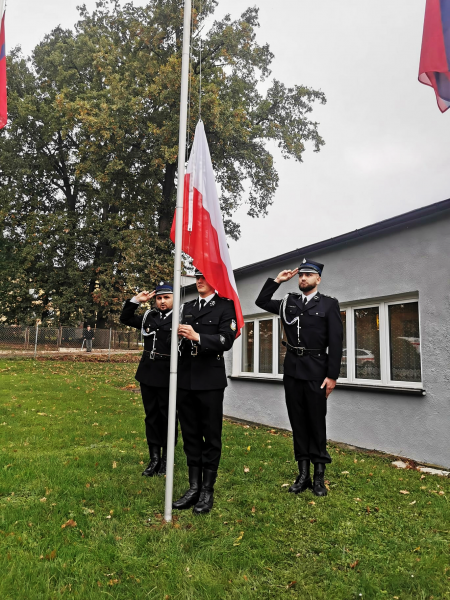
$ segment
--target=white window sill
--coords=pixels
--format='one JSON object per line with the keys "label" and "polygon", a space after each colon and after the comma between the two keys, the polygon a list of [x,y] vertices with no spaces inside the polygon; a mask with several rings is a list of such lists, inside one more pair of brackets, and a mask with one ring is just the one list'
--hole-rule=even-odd
{"label": "white window sill", "polygon": [[[340,382],[338,381],[336,385],[336,389],[362,391],[406,395],[423,396],[427,395],[425,389],[421,387],[405,387],[374,384],[367,384]],[[278,377],[274,376],[269,376],[246,374],[235,376],[228,376],[229,379],[235,381],[249,381],[256,382],[258,381],[272,383],[283,383],[282,375]]]}

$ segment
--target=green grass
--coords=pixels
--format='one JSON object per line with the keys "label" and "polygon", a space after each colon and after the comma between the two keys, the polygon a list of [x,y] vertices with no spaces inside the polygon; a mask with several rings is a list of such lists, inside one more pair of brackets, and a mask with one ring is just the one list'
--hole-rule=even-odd
{"label": "green grass", "polygon": [[[450,524],[448,500],[450,481],[411,470],[401,471],[391,468],[389,458],[331,447],[333,462],[327,473],[331,493],[326,499],[315,498],[310,491],[295,497],[284,488],[295,476],[290,435],[282,431],[224,423],[223,456],[216,489],[216,503],[210,516],[194,517],[191,511],[179,512],[172,525],[163,523],[164,478],[141,478],[142,465],[147,459],[140,395],[120,389],[133,382],[135,364],[91,363],[21,360],[4,360],[0,364],[0,599],[7,600],[68,598],[93,599],[242,599],[293,598],[317,600],[384,599],[418,600],[450,598]],[[176,450],[175,496],[185,492],[187,473],[181,443]],[[69,519],[77,525],[61,528]]]}

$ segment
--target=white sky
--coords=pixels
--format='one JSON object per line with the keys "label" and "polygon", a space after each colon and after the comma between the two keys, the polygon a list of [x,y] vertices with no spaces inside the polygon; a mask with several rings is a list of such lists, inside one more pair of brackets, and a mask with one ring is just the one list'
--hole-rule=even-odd
{"label": "white sky", "polygon": [[[250,219],[243,210],[237,215],[243,229],[240,242],[230,242],[231,259],[235,268],[362,227],[377,221],[450,197],[450,186],[447,151],[450,113],[441,114],[436,105],[433,90],[417,82],[425,0],[343,0],[281,0],[277,2],[266,0],[219,0],[218,17],[229,11],[235,18],[248,6],[259,4],[261,26],[257,37],[260,43],[268,42],[275,57],[271,74],[288,85],[303,84],[325,91],[328,103],[312,112],[326,144],[319,154],[306,151],[303,164],[285,160],[275,151],[280,182],[274,203],[266,219]],[[76,0],[8,0],[6,32],[8,48],[20,43],[26,54],[55,26],[71,27],[77,19]],[[94,8],[95,0],[85,0],[88,8]],[[144,0],[135,0],[135,4],[145,4]]]}

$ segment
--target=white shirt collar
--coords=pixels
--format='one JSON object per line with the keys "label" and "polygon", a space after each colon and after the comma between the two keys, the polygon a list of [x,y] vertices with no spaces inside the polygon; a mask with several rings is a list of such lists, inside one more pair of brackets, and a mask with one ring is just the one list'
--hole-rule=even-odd
{"label": "white shirt collar", "polygon": [[199,301],[203,300],[205,301],[205,305],[211,301],[215,295],[215,293],[212,294],[204,298],[198,297],[198,302],[201,302]]}
{"label": "white shirt collar", "polygon": [[306,295],[302,292],[301,291],[302,301],[306,298],[306,303],[307,303],[313,298],[317,295],[317,290],[313,293],[308,294],[310,295]]}

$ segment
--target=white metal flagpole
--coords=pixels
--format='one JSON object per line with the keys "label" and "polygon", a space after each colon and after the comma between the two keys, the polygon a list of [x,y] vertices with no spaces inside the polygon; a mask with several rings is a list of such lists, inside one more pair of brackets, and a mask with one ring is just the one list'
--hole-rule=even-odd
{"label": "white metal flagpole", "polygon": [[0,0],[0,22],[2,18],[4,13],[5,8],[6,0]]}
{"label": "white metal flagpole", "polygon": [[169,405],[167,445],[167,459],[164,518],[168,522],[172,520],[173,482],[174,468],[175,434],[177,379],[178,355],[178,331],[180,307],[182,238],[183,205],[186,141],[188,98],[188,89],[190,50],[190,29],[192,0],[185,0],[184,11],[181,81],[179,139],[177,199],[176,212],[175,248],[173,291],[173,303],[170,368]]}

